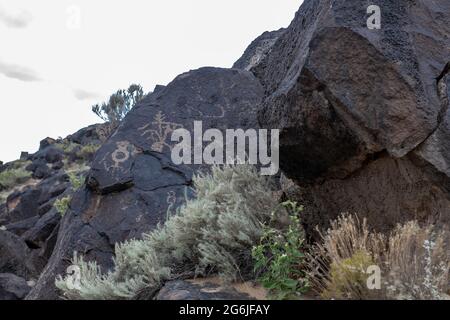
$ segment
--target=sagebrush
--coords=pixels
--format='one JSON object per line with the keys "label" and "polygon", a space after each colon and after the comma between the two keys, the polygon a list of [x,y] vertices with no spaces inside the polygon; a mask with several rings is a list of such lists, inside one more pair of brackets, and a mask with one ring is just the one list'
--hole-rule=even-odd
{"label": "sagebrush", "polygon": [[234,281],[240,279],[253,278],[253,267],[252,248],[258,243],[263,233],[264,224],[271,220],[272,214],[286,215],[285,211],[271,195],[271,186],[267,179],[259,175],[256,169],[247,165],[227,167],[213,167],[211,174],[202,174],[195,176],[193,182],[197,198],[189,200],[179,209],[177,214],[170,217],[164,226],[160,226],[154,231],[144,236],[142,240],[131,240],[116,246],[115,255],[115,269],[103,275],[95,262],[85,262],[82,257],[75,255],[74,264],[81,269],[81,284],[76,288],[67,285],[67,279],[59,277],[56,282],[56,286],[61,289],[65,297],[72,299],[132,299],[142,292],[158,288],[164,281],[182,276],[205,276],[209,274],[218,274],[226,281]]}

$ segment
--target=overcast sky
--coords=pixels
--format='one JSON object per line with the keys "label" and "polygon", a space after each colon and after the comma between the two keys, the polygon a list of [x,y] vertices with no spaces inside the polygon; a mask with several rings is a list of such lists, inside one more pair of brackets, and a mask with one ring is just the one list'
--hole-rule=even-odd
{"label": "overcast sky", "polygon": [[92,104],[105,100],[111,93],[132,83],[140,83],[146,91],[151,91],[156,84],[166,84],[179,74],[189,70],[205,66],[230,67],[241,55],[250,42],[264,31],[288,26],[303,0],[81,0],[0,0],[0,160],[5,162],[17,159],[22,151],[36,152],[40,140],[46,137],[63,137],[99,120],[89,109]]}

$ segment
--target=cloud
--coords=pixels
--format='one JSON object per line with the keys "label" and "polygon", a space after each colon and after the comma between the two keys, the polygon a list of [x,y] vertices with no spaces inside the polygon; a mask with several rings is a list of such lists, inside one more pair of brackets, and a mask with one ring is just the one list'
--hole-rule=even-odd
{"label": "cloud", "polygon": [[0,74],[2,74],[7,77],[10,78],[26,82],[33,82],[40,81],[42,80],[37,73],[33,70],[27,67],[13,64],[11,64],[0,61]]}
{"label": "cloud", "polygon": [[97,93],[91,92],[81,89],[75,89],[73,92],[76,99],[81,100],[87,100],[95,98],[98,98],[99,96]]}
{"label": "cloud", "polygon": [[28,26],[31,22],[33,18],[31,14],[29,12],[25,11],[20,11],[20,12],[16,14],[12,14],[7,12],[2,8],[0,6],[0,22],[3,22],[7,27],[14,28],[24,28]]}

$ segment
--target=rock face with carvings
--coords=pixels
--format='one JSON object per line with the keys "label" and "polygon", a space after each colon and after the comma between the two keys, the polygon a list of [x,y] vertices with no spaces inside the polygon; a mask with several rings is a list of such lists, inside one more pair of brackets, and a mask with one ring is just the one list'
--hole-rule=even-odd
{"label": "rock face with carvings", "polygon": [[159,223],[163,222],[189,194],[189,188],[193,172],[207,168],[200,165],[175,166],[171,160],[171,151],[176,142],[171,142],[171,135],[174,130],[181,128],[193,131],[195,120],[202,121],[203,131],[210,128],[221,129],[255,128],[257,109],[263,97],[263,90],[259,82],[250,72],[239,70],[204,68],[180,75],[166,87],[160,87],[152,94],[147,97],[129,113],[113,136],[105,143],[97,153],[87,180],[87,187],[75,195],[70,210],[61,223],[57,244],[52,256],[37,284],[29,295],[27,299],[51,299],[59,297],[54,287],[55,276],[64,273],[75,251],[83,253],[87,259],[93,259],[105,268],[111,267],[115,243],[129,239],[141,237],[142,233],[150,231]]}
{"label": "rock face with carvings", "polygon": [[264,59],[251,70],[260,80],[264,87],[266,95],[263,110],[258,114],[262,127],[280,128],[280,150],[281,170],[301,188],[298,198],[305,204],[307,211],[305,222],[310,231],[317,225],[325,227],[328,221],[343,212],[357,213],[367,218],[375,228],[387,231],[399,222],[411,219],[432,220],[450,224],[450,113],[449,104],[450,80],[450,2],[446,0],[376,1],[381,13],[381,29],[368,29],[367,3],[359,1],[305,0],[291,25],[278,39]]}
{"label": "rock face with carvings", "polygon": [[[305,0],[288,29],[265,33],[253,42],[232,69],[205,68],[180,75],[166,87],[159,86],[130,112],[115,132],[96,153],[83,187],[74,194],[68,185],[68,178],[62,171],[62,158],[72,152],[75,161],[78,153],[71,148],[55,149],[57,140],[45,139],[37,155],[22,155],[32,162],[28,168],[39,183],[9,196],[6,203],[0,206],[0,245],[0,297],[20,299],[29,291],[29,279],[41,276],[28,295],[27,299],[57,299],[59,295],[54,286],[55,276],[65,273],[75,250],[98,263],[106,271],[111,267],[115,243],[138,238],[171,215],[190,193],[191,178],[196,171],[209,169],[204,165],[173,165],[170,155],[176,142],[171,141],[172,133],[179,128],[194,132],[194,120],[202,121],[203,131],[212,128],[218,129],[257,128],[280,129],[281,184],[286,196],[305,205],[303,220],[308,234],[314,237],[315,226],[323,227],[343,212],[355,213],[367,218],[370,225],[381,231],[388,231],[398,223],[412,219],[450,225],[450,2],[446,0],[377,0],[381,15],[381,29],[370,29],[367,25],[369,3],[358,0]],[[187,281],[168,282],[160,293],[147,293],[160,299],[219,298],[214,287],[201,288]],[[100,138],[97,127],[88,127],[68,139],[80,148]],[[68,193],[73,195],[69,210],[62,219],[52,209],[55,198]],[[0,165],[0,172],[9,168],[11,164]]]}

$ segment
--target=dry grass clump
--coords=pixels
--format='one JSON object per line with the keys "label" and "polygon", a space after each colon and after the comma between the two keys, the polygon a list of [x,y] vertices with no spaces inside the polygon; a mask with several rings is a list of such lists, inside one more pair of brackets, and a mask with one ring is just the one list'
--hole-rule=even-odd
{"label": "dry grass clump", "polygon": [[389,297],[395,297],[401,299],[428,300],[440,300],[449,298],[450,282],[449,274],[450,264],[450,250],[449,243],[450,237],[448,232],[444,231],[434,231],[433,226],[420,227],[417,222],[410,222],[402,226],[398,226],[389,239],[389,249],[385,258],[388,275],[387,289]]}
{"label": "dry grass clump", "polygon": [[[322,243],[314,245],[309,256],[309,271],[310,279],[314,289],[323,299],[412,299],[437,300],[449,298],[447,294],[450,288],[449,269],[450,265],[449,236],[448,232],[435,230],[432,226],[421,227],[417,222],[410,222],[404,225],[400,225],[388,236],[369,231],[366,220],[360,222],[355,216],[343,215],[332,223],[331,227],[322,237]],[[380,287],[375,289],[371,288],[368,283],[372,275],[371,270],[372,266],[381,270]]]}

